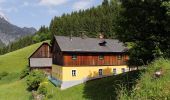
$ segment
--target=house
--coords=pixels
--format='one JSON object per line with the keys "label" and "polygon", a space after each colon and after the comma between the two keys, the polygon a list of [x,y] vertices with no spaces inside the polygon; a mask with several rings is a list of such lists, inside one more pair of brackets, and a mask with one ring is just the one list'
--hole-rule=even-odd
{"label": "house", "polygon": [[85,82],[89,80],[118,74],[128,71],[128,67],[126,63],[128,59],[127,50],[123,43],[115,39],[104,39],[104,38],[100,36],[100,38],[77,37],[76,37],[55,36],[52,42],[53,63],[52,70],[52,78],[56,80],[55,84],[61,87],[61,89],[65,89],[72,86]]}
{"label": "house", "polygon": [[29,66],[31,70],[37,69],[45,71],[47,73],[51,73],[52,67],[52,58],[51,47],[48,43],[44,42],[46,43],[42,43],[39,47],[39,48],[34,51],[36,52],[32,52],[34,53],[29,57]]}

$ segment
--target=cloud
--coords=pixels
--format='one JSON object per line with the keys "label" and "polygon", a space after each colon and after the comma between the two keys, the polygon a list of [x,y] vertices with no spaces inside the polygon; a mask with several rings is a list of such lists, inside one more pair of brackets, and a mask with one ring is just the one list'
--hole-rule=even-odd
{"label": "cloud", "polygon": [[55,6],[63,4],[68,2],[68,0],[40,0],[39,4],[45,6]]}
{"label": "cloud", "polygon": [[92,6],[93,0],[79,0],[79,1],[74,3],[73,5],[73,9],[76,10],[80,10],[90,8],[88,7]]}

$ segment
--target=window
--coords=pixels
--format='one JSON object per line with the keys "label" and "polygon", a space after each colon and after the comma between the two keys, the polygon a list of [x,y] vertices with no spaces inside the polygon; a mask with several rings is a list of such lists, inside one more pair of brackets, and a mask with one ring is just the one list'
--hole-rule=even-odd
{"label": "window", "polygon": [[76,70],[72,70],[72,76],[76,76]]}
{"label": "window", "polygon": [[123,74],[125,72],[125,68],[124,68],[121,69]]}
{"label": "window", "polygon": [[103,60],[104,58],[103,54],[102,56],[101,54],[99,57],[100,60]]}
{"label": "window", "polygon": [[122,56],[120,55],[118,55],[118,60],[121,60],[122,58]]}
{"label": "window", "polygon": [[103,70],[101,69],[99,69],[99,75],[103,75]]}
{"label": "window", "polygon": [[77,59],[77,55],[72,55],[72,59],[75,60]]}
{"label": "window", "polygon": [[117,74],[116,69],[115,67],[113,70],[113,75],[116,75]]}

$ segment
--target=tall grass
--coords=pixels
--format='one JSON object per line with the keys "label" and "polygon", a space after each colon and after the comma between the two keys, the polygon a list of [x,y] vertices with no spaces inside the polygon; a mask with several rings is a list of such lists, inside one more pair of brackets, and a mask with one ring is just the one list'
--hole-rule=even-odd
{"label": "tall grass", "polygon": [[[131,91],[126,91],[128,90],[122,88],[121,92],[120,90],[119,99],[122,100],[169,100],[170,98],[170,60],[167,60],[163,58],[161,58],[154,61],[146,67],[149,67],[146,70],[146,71],[141,74],[140,80],[137,81],[137,84],[133,89],[129,95],[129,92]],[[159,78],[155,77],[154,74],[157,70],[162,70],[163,75]]]}

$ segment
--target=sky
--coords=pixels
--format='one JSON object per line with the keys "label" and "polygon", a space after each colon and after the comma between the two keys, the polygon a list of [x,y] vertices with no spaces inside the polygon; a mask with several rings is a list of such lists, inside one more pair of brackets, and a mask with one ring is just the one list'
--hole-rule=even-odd
{"label": "sky", "polygon": [[99,5],[101,4],[103,0],[0,0],[0,15],[2,15],[6,17],[9,21],[11,23],[16,25],[20,27],[33,27],[37,29],[42,25],[44,25],[48,26],[50,23],[51,19],[55,16],[60,16],[65,13],[71,13],[72,11],[76,11],[89,8],[95,6]]}

